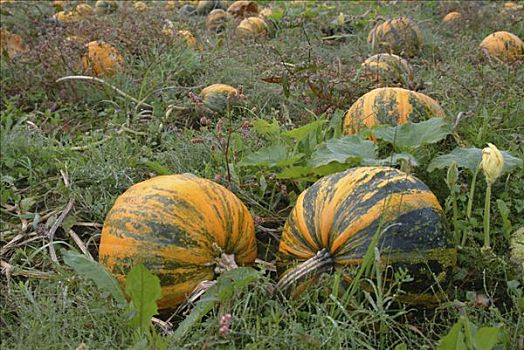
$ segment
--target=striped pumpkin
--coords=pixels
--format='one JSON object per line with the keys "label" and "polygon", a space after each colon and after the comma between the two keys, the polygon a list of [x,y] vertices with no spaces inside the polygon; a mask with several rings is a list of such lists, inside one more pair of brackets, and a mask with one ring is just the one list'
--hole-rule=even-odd
{"label": "striped pumpkin", "polygon": [[445,114],[438,102],[424,94],[401,88],[395,87],[384,87],[372,90],[361,97],[354,103],[346,113],[344,117],[344,133],[348,135],[356,133],[362,129],[382,124],[394,125],[399,125],[407,122],[408,120],[412,122],[418,122],[434,116],[443,118]]}
{"label": "striped pumpkin", "polygon": [[[441,223],[442,209],[437,199],[424,183],[414,177],[395,169],[387,167],[358,167],[324,177],[300,194],[294,207],[284,227],[279,247],[277,262],[280,278],[279,285],[288,285],[297,275],[297,265],[307,260],[320,257],[330,264],[336,270],[360,264],[375,234],[381,232],[377,245],[384,263],[397,267],[407,268],[414,280],[403,287],[411,293],[405,297],[415,302],[427,302],[436,299],[430,289],[435,283],[433,272],[441,282],[448,277],[449,269],[456,264],[456,251],[449,242]],[[353,275],[345,269],[344,275],[346,280],[350,281]]]}
{"label": "striped pumpkin", "polygon": [[372,45],[372,49],[379,48],[379,49],[387,52],[410,57],[416,55],[422,46],[423,42],[423,36],[417,24],[411,19],[407,17],[401,17],[377,24],[370,32],[368,36],[368,42]]}
{"label": "striped pumpkin", "polygon": [[383,84],[388,82],[395,83],[407,83],[413,80],[413,72],[411,67],[407,61],[399,56],[387,53],[382,53],[370,57],[363,62],[362,67],[364,77]]}
{"label": "striped pumpkin", "polygon": [[179,305],[194,289],[201,281],[214,279],[218,261],[223,254],[233,255],[237,264],[251,264],[256,259],[256,246],[253,220],[247,208],[234,194],[222,186],[211,181],[189,174],[159,176],[134,185],[118,198],[105,219],[101,237],[99,259],[122,283],[126,274],[133,265],[142,263],[161,279],[162,297],[158,304],[159,308],[169,308]]}
{"label": "striped pumpkin", "polygon": [[511,33],[504,31],[500,31],[489,35],[480,43],[480,48],[484,53],[490,57],[495,58],[505,63],[512,63],[516,61],[524,59],[524,42],[517,36]]}

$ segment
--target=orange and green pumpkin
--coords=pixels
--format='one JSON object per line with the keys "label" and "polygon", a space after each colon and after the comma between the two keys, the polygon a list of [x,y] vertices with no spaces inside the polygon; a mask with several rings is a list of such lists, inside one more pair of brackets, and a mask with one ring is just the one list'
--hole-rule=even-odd
{"label": "orange and green pumpkin", "polygon": [[229,85],[225,84],[213,84],[201,90],[200,96],[203,106],[207,109],[213,112],[222,112],[234,105],[243,98],[242,93],[237,89]]}
{"label": "orange and green pumpkin", "polygon": [[413,70],[407,61],[399,56],[387,53],[382,53],[370,57],[363,62],[362,67],[364,77],[382,84],[393,83],[402,83],[407,84],[413,80]]}
{"label": "orange and green pumpkin", "polygon": [[109,76],[122,69],[124,60],[116,48],[109,44],[102,41],[92,41],[87,44],[87,54],[82,57],[83,69],[97,76]]}
{"label": "orange and green pumpkin", "polygon": [[28,49],[25,45],[21,36],[17,34],[14,34],[5,30],[0,30],[0,55],[7,55],[11,59],[19,55],[28,51]]}
{"label": "orange and green pumpkin", "polygon": [[372,49],[378,48],[379,49],[387,52],[410,57],[416,55],[423,45],[423,36],[416,22],[407,17],[401,17],[377,24],[371,31],[368,36],[368,42],[372,45]]}
{"label": "orange and green pumpkin", "polygon": [[258,15],[258,7],[255,1],[237,0],[230,5],[227,10],[228,14],[238,18],[242,18],[254,16]]}
{"label": "orange and green pumpkin", "polygon": [[495,58],[505,63],[512,63],[524,59],[524,42],[517,36],[511,33],[504,31],[500,31],[491,34],[484,39],[480,44],[480,49],[490,57]]}
{"label": "orange and green pumpkin", "polygon": [[300,194],[285,224],[279,245],[277,263],[280,279],[278,286],[287,290],[304,275],[304,271],[314,274],[314,269],[298,265],[306,261],[312,266],[344,271],[344,280],[348,282],[354,277],[349,267],[361,264],[368,248],[378,231],[380,235],[376,246],[380,252],[382,262],[395,268],[406,268],[414,281],[402,285],[408,293],[401,299],[416,303],[424,303],[438,300],[431,287],[448,279],[451,268],[456,264],[456,251],[450,242],[441,222],[443,211],[436,197],[423,182],[412,176],[393,168],[385,167],[358,167],[324,177]]}
{"label": "orange and green pumpkin", "polygon": [[406,123],[407,121],[418,122],[433,117],[444,117],[445,113],[440,106],[437,101],[424,94],[401,88],[395,87],[384,87],[372,90],[359,98],[350,108],[345,114],[343,126],[345,135],[355,134],[364,128],[369,128],[377,125],[384,124],[395,126]]}
{"label": "orange and green pumpkin", "polygon": [[169,308],[179,306],[201,281],[214,279],[222,254],[233,255],[236,263],[241,265],[252,264],[256,257],[256,245],[253,219],[245,205],[231,192],[222,186],[209,180],[200,178],[191,174],[160,176],[135,184],[119,197],[105,219],[101,236],[99,260],[123,283],[126,274],[134,264],[142,263],[161,280],[162,296],[158,303],[159,308]]}
{"label": "orange and green pumpkin", "polygon": [[462,13],[455,11],[451,12],[450,12],[443,17],[442,22],[445,24],[458,24],[463,18]]}
{"label": "orange and green pumpkin", "polygon": [[118,7],[118,5],[117,1],[113,0],[97,0],[95,4],[95,11],[98,13],[103,14],[107,14],[112,13],[116,11]]}
{"label": "orange and green pumpkin", "polygon": [[206,27],[208,31],[210,31],[219,32],[224,30],[228,19],[228,15],[227,12],[221,9],[216,9],[212,11],[211,11],[207,17],[206,22]]}
{"label": "orange and green pumpkin", "polygon": [[267,35],[269,31],[269,27],[263,18],[257,17],[250,17],[243,20],[239,24],[236,29],[236,35],[241,38],[245,38],[262,37]]}

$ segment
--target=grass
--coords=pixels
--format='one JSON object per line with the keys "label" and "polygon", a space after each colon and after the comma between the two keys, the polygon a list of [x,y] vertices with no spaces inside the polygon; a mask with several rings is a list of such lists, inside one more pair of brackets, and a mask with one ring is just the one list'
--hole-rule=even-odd
{"label": "grass", "polygon": [[[49,4],[16,3],[2,4],[2,28],[21,34],[31,50],[16,59],[1,58],[0,67],[3,94],[0,102],[1,164],[0,224],[2,249],[0,333],[2,349],[65,348],[130,348],[140,340],[127,324],[128,314],[92,284],[69,271],[60,260],[61,248],[79,248],[69,233],[71,228],[96,258],[101,225],[115,198],[133,184],[158,174],[189,172],[227,184],[225,145],[230,134],[228,159],[235,192],[248,206],[260,224],[257,230],[259,257],[271,262],[280,231],[296,197],[307,183],[277,179],[276,173],[237,166],[242,157],[269,143],[252,129],[254,119],[277,120],[285,129],[303,125],[323,114],[328,118],[349,108],[354,101],[376,85],[359,77],[360,63],[373,53],[366,40],[375,18],[408,15],[419,22],[427,41],[420,55],[409,60],[415,72],[415,87],[439,101],[450,118],[463,113],[455,137],[418,152],[423,163],[414,174],[426,183],[444,204],[449,202],[445,170],[426,172],[427,162],[435,156],[449,152],[458,145],[483,148],[488,141],[522,159],[524,127],[524,69],[522,64],[508,66],[486,63],[477,50],[479,42],[492,31],[507,30],[524,39],[524,23],[518,13],[502,12],[501,2],[426,3],[414,2],[345,2],[297,4],[263,1],[285,12],[275,36],[265,40],[238,41],[232,23],[219,35],[205,31],[205,17],[181,15],[161,9],[138,14],[123,5],[115,14],[91,18],[78,24],[56,24],[46,18],[54,12]],[[462,169],[458,181],[459,226],[468,233],[467,245],[459,251],[459,263],[453,274],[451,287],[443,286],[448,297],[440,306],[428,309],[381,301],[377,295],[360,290],[347,307],[341,305],[335,276],[323,276],[319,287],[312,287],[296,299],[270,297],[268,293],[276,277],[271,273],[263,274],[256,283],[216,309],[182,339],[165,338],[171,348],[306,349],[331,348],[388,349],[403,343],[409,348],[432,349],[462,315],[478,326],[500,327],[498,349],[520,349],[524,348],[523,275],[509,260],[509,244],[495,200],[504,200],[510,211],[509,218],[514,230],[524,225],[524,175],[521,168],[494,183],[492,201],[492,253],[481,253],[485,182],[479,173],[471,219],[464,217],[471,174]],[[82,73],[76,63],[83,47],[63,43],[63,37],[74,34],[112,42],[125,56],[125,71],[107,79],[109,83],[153,107],[146,110],[101,84],[80,81],[54,82],[60,77]],[[227,116],[205,114],[187,95],[215,82],[242,86],[248,101]],[[179,29],[190,29],[203,47],[202,51],[187,48],[181,39],[162,36],[163,18],[170,18]],[[353,17],[347,37],[338,41],[323,41],[325,27],[341,12]],[[444,14],[457,8],[465,14],[464,26],[453,30],[439,24]],[[73,207],[51,244],[46,234],[69,200],[74,199]],[[226,311],[234,316],[229,335],[219,336],[219,319]],[[48,244],[56,245],[60,262],[51,261]],[[379,287],[385,301],[395,292]],[[443,205],[451,223],[452,207]],[[204,115],[210,123],[201,123]],[[481,302],[487,296],[490,305]]]}

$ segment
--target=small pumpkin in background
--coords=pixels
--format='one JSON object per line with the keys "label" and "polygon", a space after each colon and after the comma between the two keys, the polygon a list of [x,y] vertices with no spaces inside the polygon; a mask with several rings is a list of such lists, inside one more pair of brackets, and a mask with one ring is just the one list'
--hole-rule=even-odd
{"label": "small pumpkin in background", "polygon": [[56,21],[63,23],[70,23],[79,21],[82,17],[75,11],[61,11],[54,14],[53,17]]}
{"label": "small pumpkin in background", "polygon": [[104,265],[123,283],[127,272],[135,265],[141,263],[160,279],[163,297],[157,302],[160,309],[172,308],[182,303],[201,281],[212,280],[223,270],[233,269],[238,265],[248,265],[253,263],[257,255],[253,218],[249,211],[239,198],[226,188],[212,181],[189,174],[160,176],[135,184],[119,196],[105,219],[101,235],[99,261]]}
{"label": "small pumpkin in background", "polygon": [[83,4],[79,4],[76,6],[74,11],[82,17],[92,15],[94,12],[95,11],[93,7],[88,4],[82,3]]}
{"label": "small pumpkin in background", "polygon": [[216,9],[212,11],[211,11],[207,17],[206,22],[206,27],[208,31],[212,31],[217,32],[223,31],[225,28],[228,17],[228,16],[227,12],[221,9]]}
{"label": "small pumpkin in background", "polygon": [[200,102],[206,110],[213,112],[218,113],[224,112],[245,98],[241,91],[229,85],[225,84],[213,84],[201,90],[199,97]]}
{"label": "small pumpkin in background", "polygon": [[171,11],[175,9],[177,6],[177,1],[169,0],[167,1],[166,1],[164,5],[164,9],[167,11]]}
{"label": "small pumpkin in background", "polygon": [[489,58],[493,58],[504,63],[512,63],[524,59],[524,43],[519,37],[511,33],[504,31],[498,31],[487,36],[480,44],[480,48],[483,54]]}
{"label": "small pumpkin in background", "polygon": [[194,49],[199,49],[199,47],[198,43],[196,39],[190,31],[184,30],[179,30],[176,35],[184,39],[185,42],[188,47]]}
{"label": "small pumpkin in background", "polygon": [[6,55],[11,59],[12,59],[21,54],[28,51],[28,49],[24,43],[22,38],[20,35],[12,33],[6,30],[0,30],[0,52],[1,56]]}
{"label": "small pumpkin in background", "polygon": [[238,37],[243,38],[250,38],[263,37],[268,35],[269,29],[268,25],[262,18],[258,17],[250,17],[241,21],[237,27],[235,32]]}
{"label": "small pumpkin in background", "polygon": [[357,133],[364,128],[369,128],[377,125],[384,124],[393,126],[403,124],[408,121],[417,122],[433,117],[444,117],[445,113],[437,102],[432,98],[421,93],[397,87],[382,87],[373,90],[360,97],[350,108],[345,114],[343,124],[344,134],[349,135]]}
{"label": "small pumpkin in background", "polygon": [[212,11],[215,9],[225,9],[225,5],[219,0],[201,0],[197,2],[196,9],[195,9],[197,14],[202,15],[207,15]]}
{"label": "small pumpkin in background", "polygon": [[95,4],[95,12],[102,14],[107,14],[115,12],[118,8],[118,4],[116,1],[112,0],[97,0]]}
{"label": "small pumpkin in background", "polygon": [[134,9],[140,12],[147,11],[148,9],[148,7],[146,3],[142,1],[136,1],[133,5]]}
{"label": "small pumpkin in background", "polygon": [[398,300],[415,304],[437,303],[441,297],[439,284],[446,282],[457,259],[456,250],[449,240],[442,223],[443,211],[436,197],[422,181],[397,169],[386,167],[358,167],[324,177],[300,194],[285,224],[279,246],[276,263],[280,281],[276,286],[286,291],[296,283],[304,282],[303,276],[318,275],[322,271],[342,270],[344,281],[349,282],[355,277],[346,267],[360,265],[377,232],[381,232],[376,246],[380,252],[381,264],[392,266],[395,272],[400,268],[406,269],[414,280],[401,285],[407,293],[400,296]]}
{"label": "small pumpkin in background", "polygon": [[229,14],[237,18],[243,18],[256,16],[258,13],[258,7],[255,1],[237,0],[230,5],[227,10],[228,14]]}
{"label": "small pumpkin in background", "polygon": [[381,53],[370,57],[363,62],[362,65],[363,76],[366,78],[381,84],[394,83],[401,83],[407,86],[413,81],[413,70],[407,61],[399,56],[387,53]]}
{"label": "small pumpkin in background", "polygon": [[410,57],[415,56],[420,50],[423,44],[423,36],[416,22],[407,17],[398,17],[400,18],[393,19],[377,24],[370,32],[368,36],[368,41],[371,45],[373,50],[377,49],[394,54]]}
{"label": "small pumpkin in background", "polygon": [[271,7],[266,7],[262,9],[261,9],[259,13],[259,17],[264,18],[268,18],[272,16],[273,12]]}
{"label": "small pumpkin in background", "polygon": [[87,54],[82,57],[82,64],[84,69],[96,76],[110,76],[123,68],[124,59],[123,58],[115,47],[103,41],[92,41],[87,44]]}
{"label": "small pumpkin in background", "polygon": [[459,23],[463,20],[463,16],[462,13],[455,11],[451,12],[450,12],[443,17],[442,22],[443,23],[447,25],[454,25]]}

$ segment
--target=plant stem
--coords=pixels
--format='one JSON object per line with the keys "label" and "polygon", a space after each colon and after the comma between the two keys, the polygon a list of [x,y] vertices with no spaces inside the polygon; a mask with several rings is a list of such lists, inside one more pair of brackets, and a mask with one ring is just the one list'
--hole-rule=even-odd
{"label": "plant stem", "polygon": [[456,195],[454,189],[451,193],[452,199],[453,218],[454,234],[454,241],[455,245],[459,245],[460,241],[460,232],[458,224],[458,207]]}
{"label": "plant stem", "polygon": [[474,193],[475,192],[476,182],[477,176],[480,170],[480,167],[478,167],[474,173],[473,176],[470,190],[468,198],[467,209],[466,214],[468,219],[471,218],[472,209]]}
{"label": "plant stem", "polygon": [[488,181],[487,186],[485,199],[484,220],[484,244],[483,248],[487,249],[490,248],[489,226],[490,224],[490,209],[491,189],[491,185]]}

